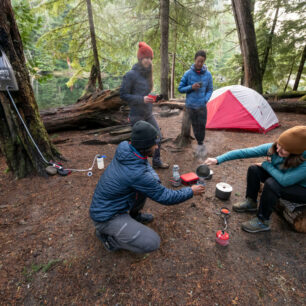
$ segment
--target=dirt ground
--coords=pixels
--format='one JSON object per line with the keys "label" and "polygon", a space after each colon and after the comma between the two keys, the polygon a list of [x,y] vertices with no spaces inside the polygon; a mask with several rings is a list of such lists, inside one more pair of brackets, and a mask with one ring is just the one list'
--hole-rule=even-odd
{"label": "dirt ground", "polygon": [[[251,218],[250,214],[232,213],[229,222],[230,245],[226,248],[216,244],[215,239],[216,231],[222,228],[222,219],[216,214],[223,205],[231,209],[233,203],[244,198],[246,183],[246,172],[249,165],[262,159],[237,160],[212,167],[215,173],[211,181],[207,182],[206,194],[178,205],[167,207],[148,200],[145,210],[154,214],[155,221],[150,225],[161,237],[161,245],[158,251],[144,255],[136,255],[126,251],[111,253],[106,251],[94,234],[94,228],[88,212],[93,192],[102,171],[94,167],[93,176],[89,177],[84,173],[74,173],[66,177],[56,176],[47,178],[35,177],[16,180],[6,170],[4,158],[0,156],[0,189],[1,193],[0,212],[0,236],[1,240],[0,271],[0,305],[11,305],[182,305],[305,305],[305,282],[306,278],[305,257],[306,235],[293,232],[287,222],[276,214],[272,215],[272,232],[250,234],[242,231],[239,224]],[[209,156],[214,157],[228,150],[257,145],[274,141],[281,132],[290,127],[306,123],[306,115],[277,113],[282,126],[265,135],[252,133],[227,131],[207,131],[206,140]],[[53,140],[70,138],[67,142],[56,146],[68,160],[65,165],[69,167],[89,168],[94,156],[99,153],[106,155],[106,166],[110,163],[117,145],[80,145],[81,140],[96,138],[85,131],[71,131],[50,135]],[[200,163],[192,157],[192,146],[181,152],[171,152],[174,144],[169,141],[164,144],[162,152],[163,159],[171,164],[179,164],[182,173],[194,171]],[[182,115],[163,119],[157,115],[164,136],[173,138],[179,134]],[[215,197],[215,186],[220,180],[233,185],[233,192],[229,201],[221,201]],[[157,171],[163,183],[170,188],[171,169]]]}

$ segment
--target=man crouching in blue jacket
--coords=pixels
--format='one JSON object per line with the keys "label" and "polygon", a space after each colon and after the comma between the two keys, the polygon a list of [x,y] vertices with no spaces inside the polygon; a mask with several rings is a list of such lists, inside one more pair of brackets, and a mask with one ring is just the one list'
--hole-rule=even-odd
{"label": "man crouching in blue jacket", "polygon": [[112,161],[101,177],[96,187],[93,197],[90,209],[90,215],[95,224],[97,236],[108,250],[113,251],[120,249],[125,249],[137,253],[146,253],[151,252],[159,248],[160,242],[160,237],[151,229],[143,224],[153,221],[153,216],[149,214],[139,213],[144,206],[147,196],[155,201],[165,205],[171,205],[178,204],[204,192],[204,187],[200,185],[196,185],[178,190],[174,190],[168,189],[161,184],[158,176],[147,160],[147,157],[152,157],[157,145],[158,132],[150,123],[143,121],[139,121],[133,126],[131,139],[131,143],[125,141],[119,144],[114,157]]}

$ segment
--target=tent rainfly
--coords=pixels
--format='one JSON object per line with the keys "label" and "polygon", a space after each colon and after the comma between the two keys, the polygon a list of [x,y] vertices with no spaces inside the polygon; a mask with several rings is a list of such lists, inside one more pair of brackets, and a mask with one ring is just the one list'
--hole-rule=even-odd
{"label": "tent rainfly", "polygon": [[279,125],[278,119],[274,112],[266,100],[254,90],[240,85],[234,85],[221,88],[214,91],[207,105],[207,121],[206,128],[211,129],[241,129],[261,133],[265,133]]}

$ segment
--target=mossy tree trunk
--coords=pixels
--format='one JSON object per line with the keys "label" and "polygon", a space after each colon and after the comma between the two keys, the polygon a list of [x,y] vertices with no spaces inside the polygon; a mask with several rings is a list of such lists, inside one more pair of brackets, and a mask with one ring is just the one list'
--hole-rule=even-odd
{"label": "mossy tree trunk", "polygon": [[[54,159],[60,155],[52,145],[40,117],[38,109],[30,82],[28,71],[26,67],[22,43],[18,28],[14,16],[11,4],[9,0],[2,0],[0,3],[0,46],[7,56],[14,70],[19,90],[11,93],[18,109],[42,153],[47,160]],[[14,174],[18,178],[24,177],[30,174],[37,173],[40,175],[45,175],[45,164],[28,136],[12,104],[6,91],[0,91],[0,148],[3,155],[5,156],[8,167]]]}

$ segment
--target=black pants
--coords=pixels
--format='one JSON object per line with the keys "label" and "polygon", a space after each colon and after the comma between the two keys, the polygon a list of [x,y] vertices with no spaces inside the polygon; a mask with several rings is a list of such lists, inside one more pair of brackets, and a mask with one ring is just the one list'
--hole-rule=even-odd
{"label": "black pants", "polygon": [[299,185],[293,185],[288,187],[284,187],[279,184],[270,174],[261,167],[256,165],[253,165],[248,168],[247,179],[247,187],[246,196],[249,197],[255,201],[257,201],[257,198],[261,182],[264,182],[264,186],[257,214],[258,218],[265,220],[269,220],[271,214],[279,198],[281,198],[298,203],[306,203],[306,188]]}
{"label": "black pants", "polygon": [[130,210],[130,216],[132,217],[136,217],[140,211],[144,207],[146,200],[147,196],[140,192],[137,192],[136,195],[136,201],[134,205]]}
{"label": "black pants", "polygon": [[198,109],[186,108],[186,110],[192,125],[194,135],[199,145],[202,145],[205,137],[205,130],[207,118],[207,107],[205,106]]}

